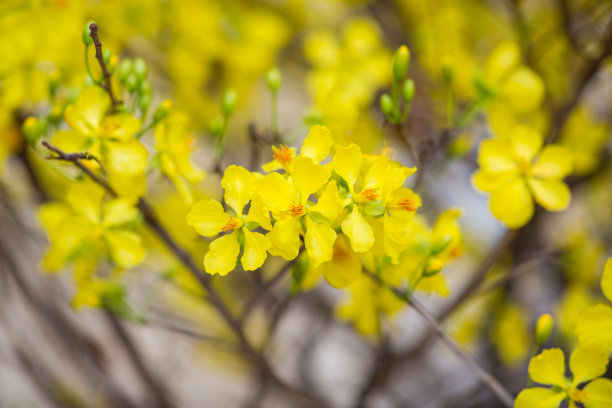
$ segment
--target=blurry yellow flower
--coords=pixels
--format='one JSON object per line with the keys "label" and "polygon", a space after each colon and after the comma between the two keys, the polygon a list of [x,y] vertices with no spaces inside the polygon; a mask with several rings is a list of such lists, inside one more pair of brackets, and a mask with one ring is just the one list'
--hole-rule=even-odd
{"label": "blurry yellow flower", "polygon": [[[525,389],[519,393],[515,401],[515,408],[532,408],[536,407],[549,408],[556,408],[565,400],[569,400],[572,407],[574,403],[581,403],[587,408],[606,408],[612,404],[612,381],[606,378],[596,378],[605,374],[608,363],[608,358],[607,354],[592,346],[582,346],[574,350],[571,354],[569,364],[573,377],[565,378],[565,357],[561,349],[547,349],[531,359],[528,369],[530,378],[538,383],[553,386],[553,388],[534,387]],[[587,383],[583,388],[579,389],[579,385]]]}
{"label": "blurry yellow flower", "polygon": [[562,211],[568,207],[571,193],[568,186],[562,181],[572,170],[572,156],[570,151],[563,146],[552,144],[542,147],[543,137],[533,129],[522,125],[515,127],[508,138],[498,138],[486,140],[481,143],[478,158],[480,168],[472,177],[473,185],[479,190],[491,194],[490,208],[494,216],[510,228],[518,228],[526,224],[532,217],[534,210],[533,200],[549,211]]}
{"label": "blurry yellow flower", "polygon": [[[608,351],[612,350],[612,307],[607,305],[599,304],[583,311],[579,317],[575,332],[582,344],[592,344],[597,345]],[[605,264],[601,279],[601,288],[603,293],[608,300],[612,303],[612,258],[609,258]]]}

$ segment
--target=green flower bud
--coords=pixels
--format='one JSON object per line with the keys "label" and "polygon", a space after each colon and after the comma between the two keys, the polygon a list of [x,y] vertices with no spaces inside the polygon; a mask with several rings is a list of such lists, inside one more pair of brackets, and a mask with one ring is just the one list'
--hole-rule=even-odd
{"label": "green flower bud", "polygon": [[59,104],[54,104],[51,109],[48,118],[50,122],[55,123],[59,123],[60,121],[63,117],[63,109],[61,105]]}
{"label": "green flower bud", "polygon": [[274,93],[278,92],[282,84],[282,77],[279,69],[275,67],[274,67],[267,72],[266,79],[268,88]]}
{"label": "green flower bud", "polygon": [[452,240],[452,236],[450,234],[446,234],[448,235],[445,235],[441,238],[433,242],[430,249],[430,253],[433,255],[437,255],[446,249],[447,249],[450,244]]}
{"label": "green flower bud", "polygon": [[139,83],[138,92],[141,97],[147,95],[153,96],[153,90],[151,84],[148,80],[145,80]]}
{"label": "green flower bud", "polygon": [[168,114],[172,106],[172,101],[168,99],[166,99],[157,107],[153,115],[153,121],[157,123],[164,119]]}
{"label": "green flower bud", "polygon": [[103,49],[102,56],[103,54],[103,59],[105,63],[107,66],[109,65],[111,61],[112,53],[109,49]]}
{"label": "green flower bud", "polygon": [[138,89],[138,85],[139,83],[137,78],[135,74],[131,73],[127,78],[125,85],[129,92],[134,92]]}
{"label": "green flower bud", "polygon": [[380,96],[380,105],[381,111],[386,115],[384,116],[388,116],[392,114],[394,109],[394,104],[391,97],[387,94],[386,93]]}
{"label": "green flower bud", "polygon": [[441,271],[444,265],[444,262],[439,258],[435,257],[431,257],[427,261],[423,271],[423,276],[426,277],[434,276],[435,275]]}
{"label": "green flower bud", "polygon": [[453,81],[454,75],[454,70],[452,65],[445,63],[442,67],[442,75],[443,79],[446,83],[450,83]]}
{"label": "green flower bud", "polygon": [[41,128],[40,123],[35,116],[30,116],[25,119],[22,125],[22,132],[26,140],[30,143],[34,143],[40,137],[41,133]]}
{"label": "green flower bud", "polygon": [[91,21],[87,22],[83,30],[82,35],[83,44],[87,46],[93,44],[93,40],[90,35],[90,24],[94,23],[94,21]]}
{"label": "green flower bud", "polygon": [[145,61],[141,58],[136,58],[133,63],[133,71],[138,79],[141,80],[145,79],[147,75],[147,66]]}
{"label": "green flower bud", "polygon": [[232,89],[227,89],[224,93],[222,98],[221,105],[222,111],[224,116],[227,117],[231,116],[235,108],[237,97],[236,92]]}
{"label": "green flower bud", "polygon": [[536,323],[535,334],[536,343],[540,345],[546,342],[552,331],[554,322],[552,316],[549,314],[542,314],[538,319]]}
{"label": "green flower bud", "polygon": [[415,85],[413,80],[412,79],[408,79],[403,83],[402,92],[402,96],[405,102],[410,103],[414,97],[415,93]]}
{"label": "green flower bud", "polygon": [[396,52],[393,58],[393,72],[394,80],[399,82],[403,80],[407,73],[410,57],[410,53],[408,49],[405,45],[402,45]]}
{"label": "green flower bud", "polygon": [[152,101],[152,94],[147,93],[142,95],[139,100],[139,106],[142,112],[148,111],[147,110],[150,105]]}
{"label": "green flower bud", "polygon": [[118,76],[120,83],[124,84],[126,83],[128,78],[133,71],[133,60],[129,58],[124,58],[120,63],[118,67]]}
{"label": "green flower bud", "polygon": [[54,96],[61,82],[61,78],[59,70],[55,69],[49,74],[48,79],[48,85],[49,95]]}

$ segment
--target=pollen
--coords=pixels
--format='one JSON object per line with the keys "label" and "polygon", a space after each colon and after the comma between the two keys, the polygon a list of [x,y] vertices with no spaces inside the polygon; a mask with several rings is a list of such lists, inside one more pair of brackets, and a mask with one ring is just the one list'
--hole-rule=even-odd
{"label": "pollen", "polygon": [[417,204],[417,202],[413,199],[409,197],[406,197],[399,200],[398,205],[404,210],[412,212],[416,211],[418,209]]}
{"label": "pollen", "polygon": [[294,217],[299,217],[303,216],[306,212],[306,211],[303,205],[299,203],[296,204],[293,200],[290,204],[289,210],[288,211],[288,215]]}
{"label": "pollen", "polygon": [[241,222],[238,220],[232,217],[230,217],[230,218],[227,222],[221,229],[222,232],[233,230],[241,226]]}
{"label": "pollen", "polygon": [[285,168],[289,168],[288,167],[293,159],[293,152],[287,145],[282,145],[278,148],[272,146],[273,154],[273,158]]}
{"label": "pollen", "polygon": [[374,201],[378,199],[379,199],[380,195],[378,192],[376,188],[367,188],[362,191],[355,197],[354,201],[358,203],[366,203]]}

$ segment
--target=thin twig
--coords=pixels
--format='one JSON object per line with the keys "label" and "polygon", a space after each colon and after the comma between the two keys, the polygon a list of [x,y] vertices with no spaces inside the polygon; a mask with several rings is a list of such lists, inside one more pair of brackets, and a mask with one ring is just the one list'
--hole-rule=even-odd
{"label": "thin twig", "polygon": [[112,104],[111,109],[111,113],[116,112],[118,107],[122,104],[121,101],[116,98],[113,91],[111,79],[111,75],[108,69],[104,60],[102,49],[102,45],[99,39],[98,32],[98,27],[95,23],[91,23],[89,27],[90,31],[90,36],[93,40],[96,51],[95,56],[101,68],[104,80],[103,88],[106,90],[109,95]]}
{"label": "thin twig", "polygon": [[513,408],[513,396],[506,390],[504,386],[500,383],[490,374],[469,354],[460,347],[446,332],[438,321],[417,301],[407,293],[389,285],[376,275],[366,271],[366,275],[379,285],[388,289],[397,297],[413,307],[428,323],[435,332],[453,353],[471,367],[479,378],[507,408]]}

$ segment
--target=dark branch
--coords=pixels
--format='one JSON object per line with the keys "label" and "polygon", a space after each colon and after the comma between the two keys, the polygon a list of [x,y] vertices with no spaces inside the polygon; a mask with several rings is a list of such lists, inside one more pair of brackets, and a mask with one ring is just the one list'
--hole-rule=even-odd
{"label": "dark branch", "polygon": [[89,27],[90,31],[90,36],[93,40],[96,52],[95,56],[101,68],[103,74],[104,82],[103,87],[109,95],[112,104],[111,108],[111,112],[116,112],[118,107],[121,105],[121,101],[116,98],[113,91],[111,80],[111,75],[108,69],[104,60],[102,49],[102,45],[99,39],[98,32],[98,27],[95,23],[91,23]]}

